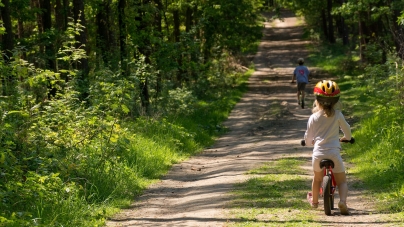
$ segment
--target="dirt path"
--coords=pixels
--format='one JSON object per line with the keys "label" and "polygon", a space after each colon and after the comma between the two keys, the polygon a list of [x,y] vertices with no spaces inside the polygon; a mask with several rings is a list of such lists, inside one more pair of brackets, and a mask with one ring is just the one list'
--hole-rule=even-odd
{"label": "dirt path", "polygon": [[[171,171],[157,184],[153,185],[141,196],[137,200],[130,209],[125,210],[107,223],[108,226],[160,226],[203,227],[210,226],[214,227],[226,225],[227,217],[224,205],[232,199],[228,194],[235,183],[246,180],[245,171],[255,168],[267,161],[286,156],[294,156],[307,157],[308,161],[305,168],[310,169],[311,148],[301,147],[298,144],[304,133],[308,118],[311,113],[311,109],[303,109],[298,106],[295,93],[295,84],[290,84],[292,74],[297,57],[306,57],[308,53],[305,48],[306,42],[301,40],[303,30],[295,16],[285,11],[284,15],[285,21],[265,22],[264,36],[254,60],[256,71],[249,81],[250,89],[236,106],[225,124],[231,131],[218,139],[216,143],[201,154],[173,167]],[[339,216],[337,209],[334,216],[325,216],[321,209],[311,211],[319,214],[319,222],[327,226],[381,226],[384,222],[380,214],[373,214],[371,203],[360,197],[360,191],[351,191],[349,204],[353,215],[348,217]],[[306,99],[307,107],[312,105],[313,95],[309,95]],[[313,84],[309,84],[306,89],[311,92]]]}

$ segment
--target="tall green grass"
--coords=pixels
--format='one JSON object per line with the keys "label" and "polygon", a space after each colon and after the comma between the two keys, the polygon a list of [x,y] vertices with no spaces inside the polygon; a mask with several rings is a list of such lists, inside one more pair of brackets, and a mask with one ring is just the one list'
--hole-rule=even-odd
{"label": "tall green grass", "polygon": [[402,174],[404,171],[404,159],[402,154],[404,151],[404,108],[400,95],[404,78],[398,79],[395,74],[396,70],[392,62],[401,60],[390,57],[385,64],[367,65],[356,77],[342,83],[343,92],[347,113],[352,117],[357,119],[354,122],[354,136],[356,139],[356,144],[346,147],[346,153],[348,157],[355,165],[352,171],[364,182],[364,186],[378,199],[378,208],[384,212],[404,212],[404,178]]}
{"label": "tall green grass", "polygon": [[380,200],[378,208],[384,212],[404,212],[404,178],[402,174],[404,171],[404,158],[403,154],[404,148],[404,126],[403,111],[396,107],[381,107],[374,110],[373,115],[362,121],[359,129],[355,131],[354,135],[357,143],[346,151],[349,158],[356,166],[353,171],[358,174],[359,178],[363,181],[366,187]]}

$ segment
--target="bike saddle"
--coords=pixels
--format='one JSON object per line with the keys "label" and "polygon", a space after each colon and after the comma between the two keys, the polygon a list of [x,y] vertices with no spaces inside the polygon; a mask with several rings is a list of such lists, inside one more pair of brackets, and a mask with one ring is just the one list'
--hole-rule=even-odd
{"label": "bike saddle", "polygon": [[327,159],[323,159],[322,161],[321,159],[320,166],[321,170],[323,167],[329,168],[331,165],[331,168],[334,168],[334,164],[332,160]]}

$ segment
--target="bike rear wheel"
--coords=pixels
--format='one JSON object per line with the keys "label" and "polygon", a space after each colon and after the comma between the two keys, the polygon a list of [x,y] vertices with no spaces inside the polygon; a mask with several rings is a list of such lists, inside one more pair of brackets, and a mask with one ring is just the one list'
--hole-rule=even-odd
{"label": "bike rear wheel", "polygon": [[324,203],[324,211],[326,215],[331,215],[331,211],[333,207],[333,197],[331,189],[331,183],[332,185],[331,178],[329,175],[323,177],[322,187]]}

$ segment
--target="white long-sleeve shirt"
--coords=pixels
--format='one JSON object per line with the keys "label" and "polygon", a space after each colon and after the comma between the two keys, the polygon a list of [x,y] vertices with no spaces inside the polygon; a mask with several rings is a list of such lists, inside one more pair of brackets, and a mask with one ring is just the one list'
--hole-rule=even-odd
{"label": "white long-sleeve shirt", "polygon": [[351,137],[351,132],[350,125],[346,121],[343,115],[340,110],[335,110],[335,114],[331,117],[327,117],[324,115],[324,111],[321,110],[312,114],[308,120],[307,129],[304,137],[306,144],[311,145],[314,140],[314,147],[313,151],[314,153],[318,152],[322,153],[322,151],[329,150],[340,150],[341,146],[339,140],[339,129],[341,128],[345,138],[350,141]]}

